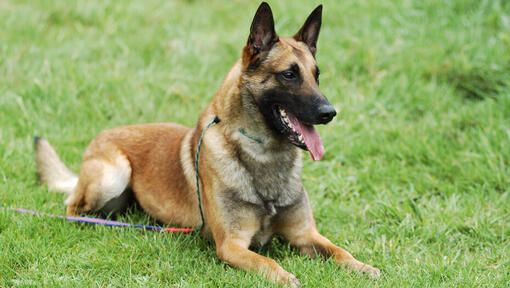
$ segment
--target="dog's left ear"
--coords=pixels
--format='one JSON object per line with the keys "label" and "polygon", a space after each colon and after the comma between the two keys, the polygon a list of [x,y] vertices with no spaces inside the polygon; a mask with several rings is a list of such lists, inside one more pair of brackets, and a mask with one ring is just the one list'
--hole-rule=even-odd
{"label": "dog's left ear", "polygon": [[322,5],[319,5],[309,16],[302,27],[297,34],[293,37],[295,40],[304,42],[309,48],[312,54],[315,56],[317,48],[317,42],[321,26],[322,18]]}

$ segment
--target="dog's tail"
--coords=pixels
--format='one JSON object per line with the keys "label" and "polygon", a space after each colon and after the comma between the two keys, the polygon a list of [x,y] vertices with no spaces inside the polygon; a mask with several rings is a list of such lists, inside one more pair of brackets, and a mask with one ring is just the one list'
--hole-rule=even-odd
{"label": "dog's tail", "polygon": [[56,152],[46,139],[35,137],[34,139],[35,157],[38,176],[41,184],[47,184],[50,190],[61,192],[68,194],[72,192],[78,181],[78,176],[67,168],[63,162],[61,161]]}

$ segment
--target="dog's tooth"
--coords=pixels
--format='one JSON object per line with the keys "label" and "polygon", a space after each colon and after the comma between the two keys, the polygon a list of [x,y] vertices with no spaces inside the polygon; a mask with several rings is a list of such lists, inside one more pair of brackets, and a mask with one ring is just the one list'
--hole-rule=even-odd
{"label": "dog's tooth", "polygon": [[285,123],[289,124],[289,119],[286,117],[283,118]]}
{"label": "dog's tooth", "polygon": [[298,138],[302,143],[304,140],[303,135],[300,134],[298,137]]}
{"label": "dog's tooth", "polygon": [[280,109],[280,112],[283,117],[286,117],[286,111],[282,109]]}

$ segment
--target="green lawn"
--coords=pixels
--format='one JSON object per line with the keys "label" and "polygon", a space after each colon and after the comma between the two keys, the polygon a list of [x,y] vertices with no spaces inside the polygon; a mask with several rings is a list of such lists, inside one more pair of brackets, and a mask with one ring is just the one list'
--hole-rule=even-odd
{"label": "green lawn", "polygon": [[[510,281],[510,2],[505,0],[381,1],[324,1],[324,17],[318,52],[322,90],[340,113],[330,125],[318,127],[327,151],[322,162],[312,162],[306,155],[303,180],[311,199],[319,230],[333,241],[349,250],[356,258],[382,269],[381,279],[370,280],[339,268],[333,261],[302,257],[278,239],[259,253],[275,258],[285,269],[295,274],[306,287],[509,287]],[[240,56],[258,2],[232,1],[31,1],[0,0],[0,206],[20,207],[58,214],[64,213],[63,195],[49,192],[37,184],[32,147],[33,135],[47,137],[71,169],[78,171],[82,152],[92,138],[102,130],[125,124],[171,121],[192,126],[235,60]],[[152,287],[161,286],[192,287],[263,287],[272,285],[260,276],[235,269],[216,260],[214,244],[195,235],[174,235],[73,223],[0,211],[0,287]],[[293,35],[318,2],[271,1],[279,35]],[[155,222],[135,210],[120,220],[146,224]]]}

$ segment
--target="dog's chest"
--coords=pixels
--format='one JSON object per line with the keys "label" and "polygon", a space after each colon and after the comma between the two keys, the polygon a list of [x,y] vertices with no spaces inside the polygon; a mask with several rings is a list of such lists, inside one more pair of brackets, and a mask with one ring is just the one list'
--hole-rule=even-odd
{"label": "dog's chest", "polygon": [[274,234],[274,232],[271,227],[272,221],[271,223],[272,217],[273,216],[266,215],[261,218],[260,224],[260,228],[257,232],[253,237],[251,241],[251,245],[249,246],[261,247],[268,243],[271,239]]}
{"label": "dog's chest", "polygon": [[280,155],[271,161],[261,163],[252,158],[247,155],[240,157],[244,167],[249,175],[250,183],[252,189],[240,191],[240,195],[243,200],[259,205],[266,210],[269,216],[274,216],[277,212],[278,207],[284,207],[292,204],[301,197],[302,193],[301,172],[301,160],[298,154],[289,153]]}

